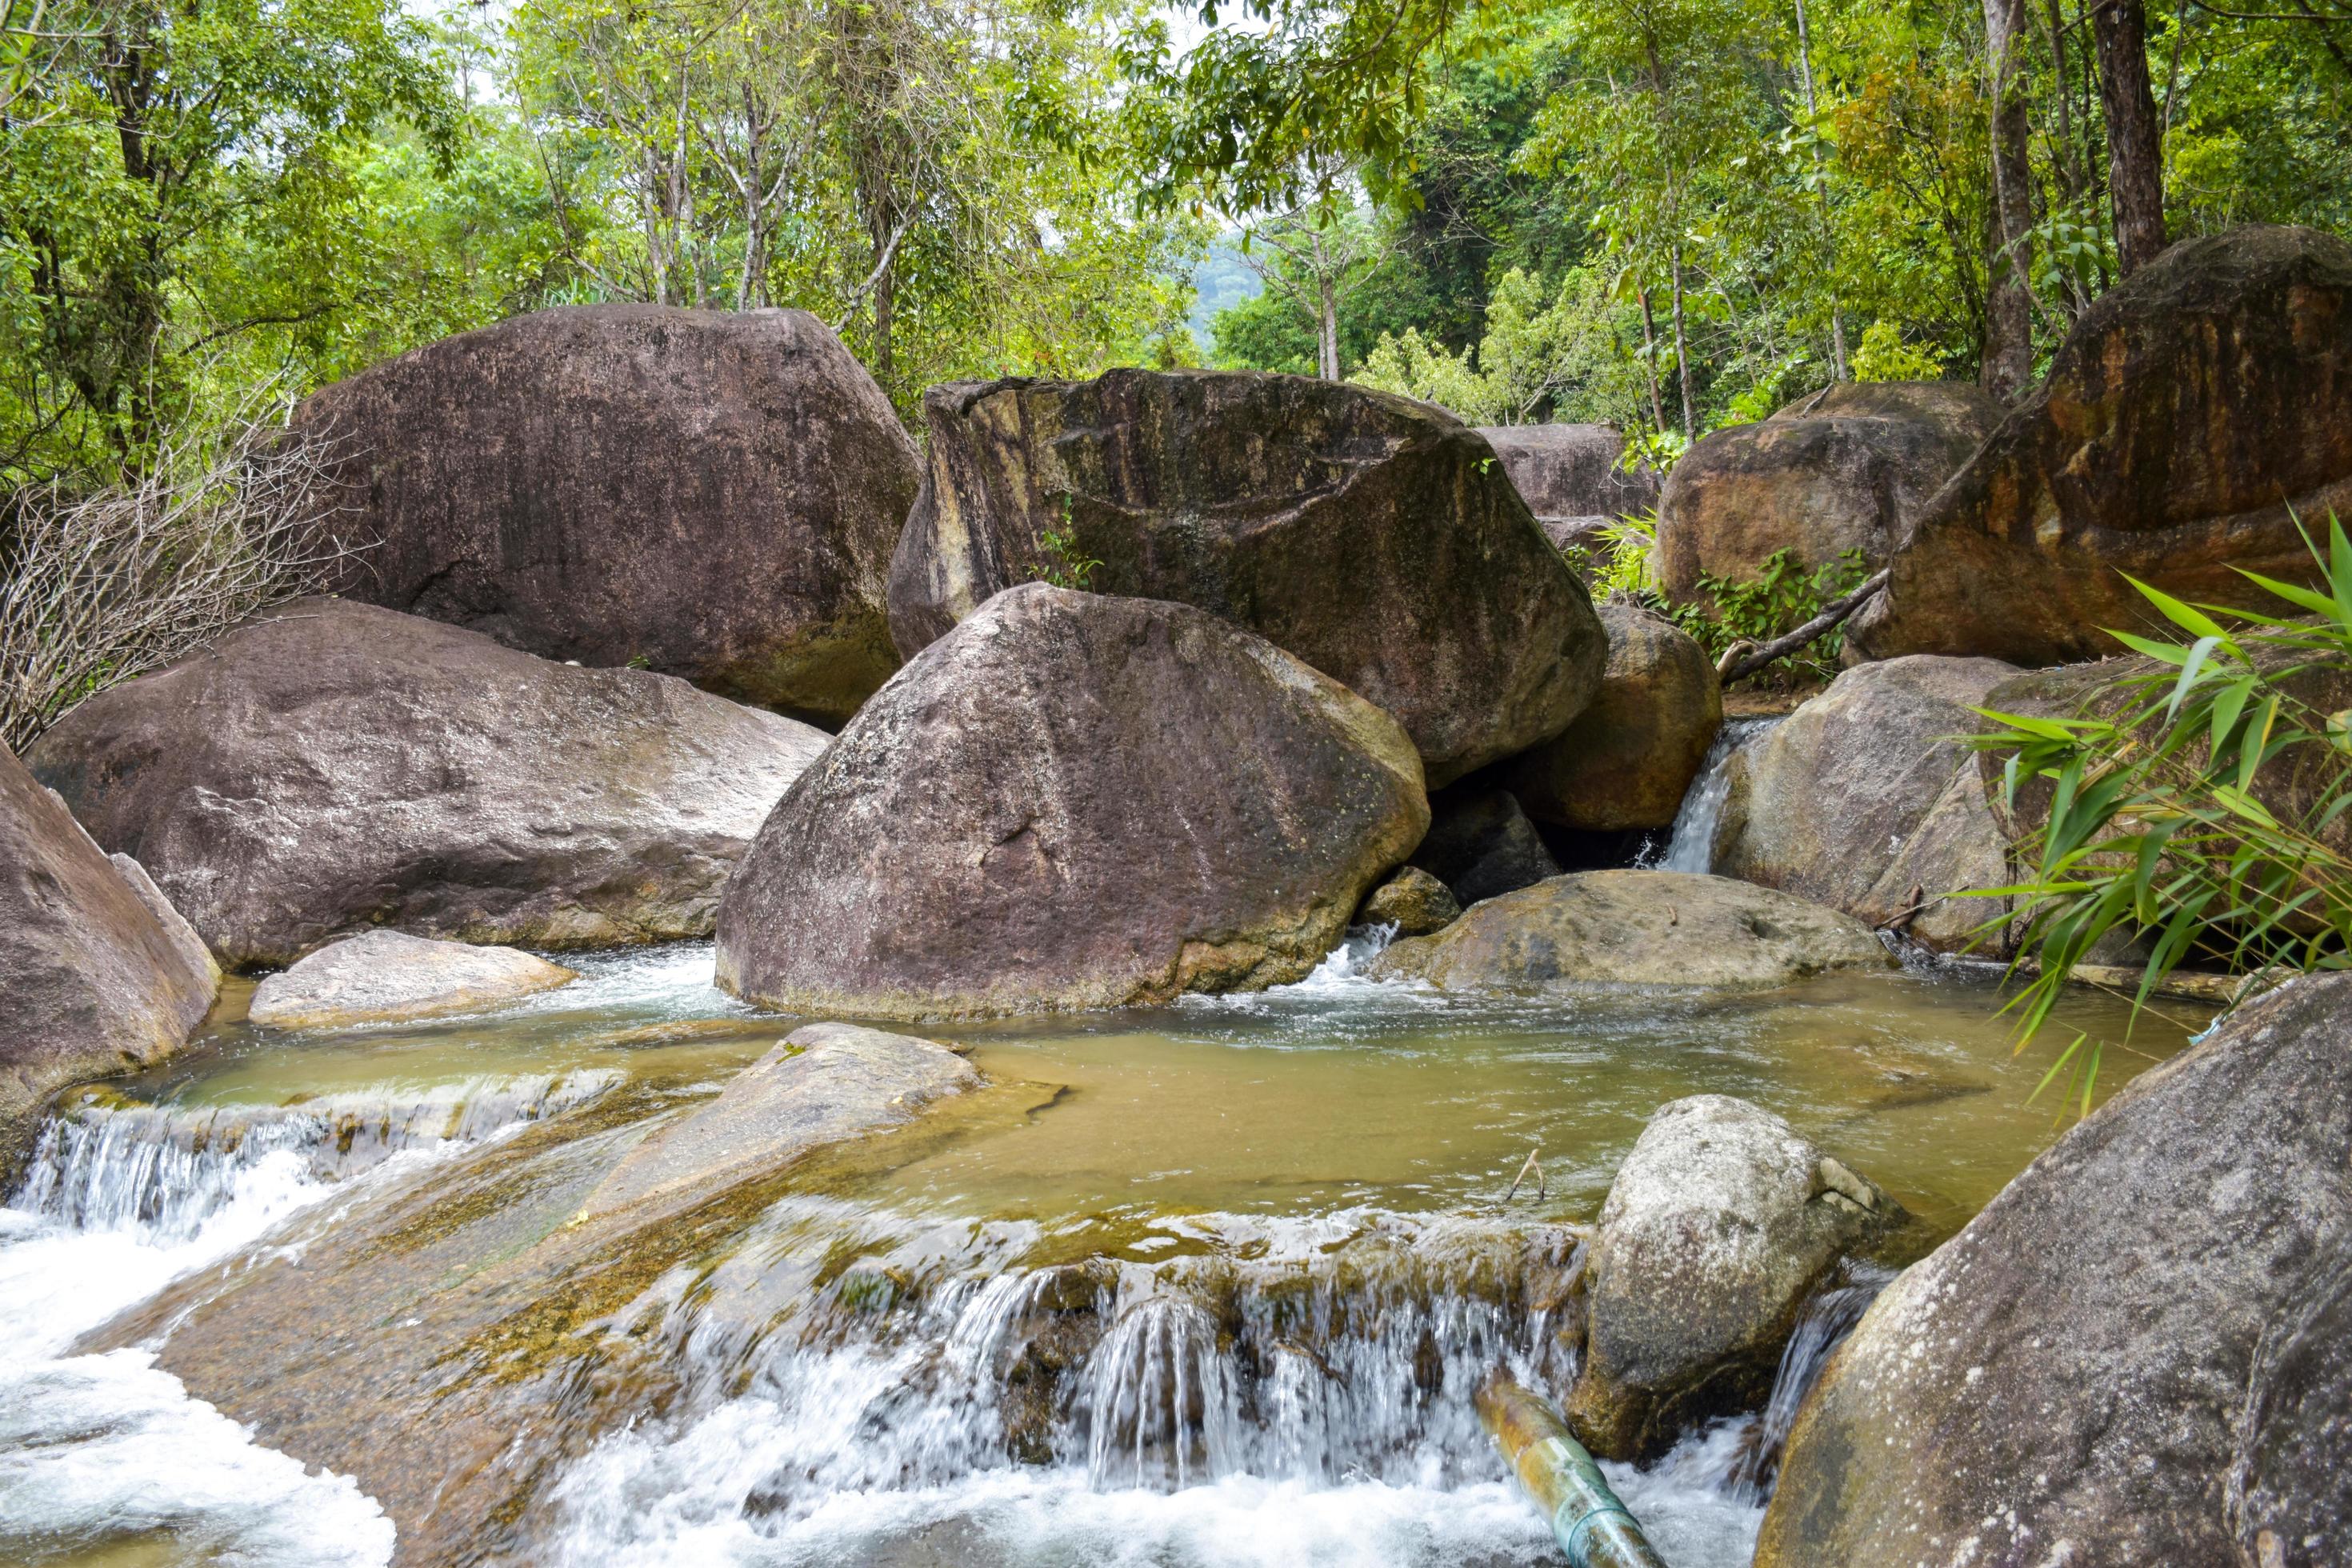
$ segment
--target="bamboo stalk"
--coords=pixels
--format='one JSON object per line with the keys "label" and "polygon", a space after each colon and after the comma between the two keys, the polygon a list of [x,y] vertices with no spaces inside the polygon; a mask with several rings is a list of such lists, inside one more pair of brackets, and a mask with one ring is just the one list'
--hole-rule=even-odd
{"label": "bamboo stalk", "polygon": [[1474,1398],[1482,1418],[1531,1500],[1545,1516],[1572,1568],[1666,1568],[1631,1514],[1610,1488],[1591,1455],[1576,1441],[1549,1403],[1497,1370],[1478,1390]]}

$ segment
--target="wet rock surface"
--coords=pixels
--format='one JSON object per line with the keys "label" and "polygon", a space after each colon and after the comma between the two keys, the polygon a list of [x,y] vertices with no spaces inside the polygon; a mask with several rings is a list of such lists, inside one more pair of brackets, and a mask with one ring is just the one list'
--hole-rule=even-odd
{"label": "wet rock surface", "polygon": [[1502,765],[1493,776],[1538,821],[1580,831],[1613,832],[1669,827],[1722,722],[1721,686],[1703,647],[1664,617],[1633,605],[1606,604],[1598,610],[1611,644],[1603,678],[1591,703],[1563,733]]}
{"label": "wet rock surface", "polygon": [[1888,1287],[1829,1369],[1798,1420],[1756,1558],[1761,1568],[1936,1562],[2121,1563],[2275,1562],[2317,1568],[2339,1528],[2352,1444],[2339,1339],[2323,1352],[2312,1335],[2342,1315],[2341,1237],[2352,1213],[2351,975],[2308,976],[2242,1009],[2212,1037],[2137,1079],[2038,1159],[1960,1233]]}
{"label": "wet rock surface", "polygon": [[645,671],[577,668],[520,653],[455,626],[342,600],[314,597],[257,618],[199,655],[91,698],[42,736],[26,759],[38,777],[64,796],[105,848],[134,856],[228,965],[288,963],[331,937],[375,925],[458,941],[567,948],[709,934],[721,887],[774,801],[826,743],[822,731]]}
{"label": "wet rock surface", "polygon": [[1414,866],[1401,868],[1367,896],[1356,923],[1393,926],[1396,936],[1415,936],[1441,929],[1461,916],[1461,905],[1450,889],[1433,875]]}
{"label": "wet rock surface", "polygon": [[1422,980],[1445,990],[1550,990],[1603,984],[1767,989],[1838,969],[1888,969],[1894,963],[1868,927],[1843,914],[1780,892],[1715,876],[1625,869],[1560,876],[1483,903],[1435,935],[1396,942],[1382,952],[1370,972],[1377,977]]}
{"label": "wet rock surface", "polygon": [[167,928],[147,900],[152,889],[137,889],[13,754],[0,747],[0,1173],[14,1164],[42,1102],[65,1084],[158,1061],[180,1048],[208,1011],[217,991],[218,973],[199,951],[192,951],[184,931]]}
{"label": "wet rock surface", "polygon": [[573,972],[513,948],[467,945],[381,931],[344,939],[313,952],[287,969],[262,980],[254,991],[247,1016],[256,1024],[287,1029],[322,1029],[477,1011],[563,985],[578,976]]}
{"label": "wet rock surface", "polygon": [[1900,1207],[1872,1183],[1793,1131],[1782,1119],[1735,1097],[1702,1095],[1672,1102],[1657,1111],[1619,1172],[1602,1208],[1587,1269],[1585,1353],[1566,1411],[1586,1447],[1606,1458],[1648,1458],[1664,1452],[1684,1430],[1713,1415],[1760,1406],[1770,1389],[1782,1350],[1808,1297],[1827,1279],[1841,1258],[1881,1239],[1904,1219]]}
{"label": "wet rock surface", "polygon": [[2255,226],[2179,243],[2094,302],[2054,358],[2046,383],[2012,414],[1925,511],[1894,559],[1889,595],[1853,619],[1851,639],[1874,658],[1916,653],[1991,656],[2031,666],[2095,658],[2113,648],[2101,628],[2163,624],[2122,573],[2190,602],[2263,606],[2263,596],[2235,568],[2296,581],[2315,571],[2297,524],[2352,511],[2352,244],[2311,229]]}
{"label": "wet rock surface", "polygon": [[1511,793],[1474,780],[1432,795],[1430,828],[1408,862],[1441,880],[1464,908],[1559,875],[1560,869],[1527,813]]}
{"label": "wet rock surface", "polygon": [[349,520],[338,525],[364,549],[343,588],[352,596],[481,631],[515,648],[595,666],[645,665],[729,696],[837,725],[896,668],[884,607],[888,559],[918,485],[919,456],[886,397],[833,333],[803,310],[709,311],[631,304],[544,310],[425,346],[312,395],[294,418],[297,434],[328,442]]}
{"label": "wet rock surface", "polygon": [[719,980],[735,994],[785,1011],[881,1018],[973,1016],[1162,1002],[1189,990],[1251,990],[1303,977],[1338,941],[1366,891],[1413,848],[1429,822],[1417,755],[1395,720],[1263,639],[1186,605],[1080,594],[1034,582],[1002,593],[900,671],[778,805],[729,889],[719,917]]}
{"label": "wet rock surface", "polygon": [[1016,380],[934,387],[925,397],[930,466],[892,564],[889,618],[900,652],[911,657],[1007,585],[1033,579],[1197,605],[1258,634],[1398,718],[1418,746],[1433,786],[1558,733],[1587,702],[1600,677],[1606,644],[1582,585],[1549,545],[1484,440],[1435,406],[1329,382],[1255,373],[1115,371],[1087,384]]}

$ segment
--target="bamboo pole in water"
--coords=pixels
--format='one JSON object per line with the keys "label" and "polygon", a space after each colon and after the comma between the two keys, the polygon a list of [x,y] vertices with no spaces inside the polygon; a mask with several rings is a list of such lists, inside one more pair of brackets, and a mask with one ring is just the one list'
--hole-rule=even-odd
{"label": "bamboo pole in water", "polygon": [[1528,1496],[1549,1521],[1555,1537],[1573,1568],[1665,1568],[1629,1511],[1610,1489],[1591,1455],[1572,1436],[1549,1403],[1498,1371],[1478,1389],[1474,1399],[1484,1421]]}

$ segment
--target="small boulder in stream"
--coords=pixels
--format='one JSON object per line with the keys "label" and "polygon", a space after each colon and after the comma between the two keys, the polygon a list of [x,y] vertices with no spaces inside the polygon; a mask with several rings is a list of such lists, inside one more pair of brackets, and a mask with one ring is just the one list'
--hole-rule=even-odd
{"label": "small boulder in stream", "polygon": [[1567,874],[1484,902],[1435,935],[1394,942],[1373,963],[1373,976],[1422,981],[1443,990],[1557,990],[1607,984],[1767,990],[1834,970],[1890,968],[1895,963],[1869,928],[1847,915],[1790,895],[1719,877],[1633,868]]}
{"label": "small boulder in stream", "polygon": [[334,936],[379,926],[466,942],[574,947],[709,935],[721,886],[772,804],[827,742],[822,731],[645,670],[579,668],[522,653],[457,626],[340,599],[309,597],[257,617],[176,665],[93,695],[43,734],[26,758],[37,776],[62,795],[102,847],[135,857],[227,965],[287,964]]}
{"label": "small boulder in stream", "polygon": [[1351,691],[1234,624],[1181,604],[1085,594],[1032,582],[1004,591],[914,658],[779,802],[727,889],[718,918],[718,981],[734,994],[785,1012],[884,1018],[967,1017],[1163,1003],[1186,991],[1248,991],[1304,977],[1340,939],[1366,891],[1412,851],[1430,822],[1417,752],[1398,721]]}
{"label": "small boulder in stream", "polygon": [[1003,588],[1029,579],[1196,605],[1249,629],[1393,715],[1414,739],[1433,788],[1559,732],[1585,705],[1599,679],[1607,647],[1585,588],[1545,537],[1484,439],[1434,405],[1343,384],[1264,373],[1114,371],[1084,384],[1019,379],[935,386],[925,396],[929,466],[891,566],[889,622],[900,653],[911,658]]}
{"label": "small boulder in stream", "polygon": [[1654,1114],[1611,1186],[1587,1266],[1585,1350],[1566,1412],[1583,1444],[1604,1458],[1647,1459],[1665,1451],[1684,1430],[1709,1417],[1760,1405],[1771,1388],[1780,1354],[1805,1302],[1844,1256],[1873,1244],[1903,1220],[1904,1210],[1872,1183],[1793,1131],[1784,1120],[1736,1097],[1701,1095],[1671,1102]]}
{"label": "small boulder in stream", "polygon": [[10,1163],[47,1097],[68,1084],[157,1062],[178,1050],[210,1009],[217,990],[219,973],[183,930],[167,926],[148,901],[152,889],[136,887],[11,752],[0,746],[0,1167]]}
{"label": "small boulder in stream", "polygon": [[1430,828],[1409,862],[1442,881],[1464,908],[1559,875],[1561,869],[1519,802],[1507,791],[1474,780],[1432,795]]}
{"label": "small boulder in stream", "polygon": [[1461,904],[1445,884],[1423,868],[1409,865],[1400,868],[1369,895],[1359,912],[1357,923],[1392,926],[1396,936],[1417,936],[1439,930],[1461,917]]}
{"label": "small boulder in stream", "polygon": [[2257,1568],[2329,1568],[2352,1553],[2344,1528],[2352,1481],[2352,1379],[2345,1375],[2346,1244],[2352,1209],[2352,974],[2305,976],[2243,1007],[2198,1046],[2140,1076],[2038,1158],[1957,1236],[1888,1286],[1826,1369],[1794,1425],[1757,1552],[1758,1568],[1881,1568],[1889,1563],[2246,1564]]}
{"label": "small boulder in stream", "polygon": [[283,1029],[328,1029],[479,1011],[571,983],[577,973],[510,947],[474,945],[420,938],[392,931],[374,931],[332,942],[261,981],[253,994],[247,1016],[255,1024]]}

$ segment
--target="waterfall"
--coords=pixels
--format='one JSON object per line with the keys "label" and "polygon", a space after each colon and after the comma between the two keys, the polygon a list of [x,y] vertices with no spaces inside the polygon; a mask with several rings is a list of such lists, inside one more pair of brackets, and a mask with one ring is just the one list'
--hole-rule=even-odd
{"label": "waterfall", "polygon": [[1769,1499],[1786,1442],[1801,1405],[1829,1359],[1895,1274],[1868,1265],[1852,1265],[1844,1282],[1816,1293],[1806,1304],[1782,1355],[1768,1405],[1748,1431],[1727,1480],[1733,1497],[1759,1506]]}
{"label": "waterfall", "polygon": [[1751,740],[1759,739],[1780,721],[1777,715],[1727,720],[1719,729],[1698,773],[1685,793],[1663,854],[1654,868],[1704,874],[1713,869],[1715,840],[1729,786],[1728,765],[1733,753]]}

